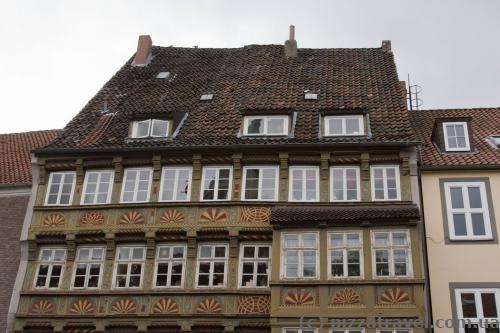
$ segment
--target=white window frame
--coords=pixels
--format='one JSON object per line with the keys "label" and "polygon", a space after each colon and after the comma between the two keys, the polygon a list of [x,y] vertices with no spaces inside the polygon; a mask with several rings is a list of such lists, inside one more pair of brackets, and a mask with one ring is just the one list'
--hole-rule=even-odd
{"label": "white window frame", "polygon": [[[481,323],[481,325],[478,325],[478,333],[486,333],[485,326],[486,322],[485,321],[487,318],[492,324],[500,322],[499,308],[500,300],[500,288],[458,288],[454,290],[455,294],[455,298],[457,315],[457,319],[460,321],[462,319],[466,321],[469,320],[471,324],[477,324]],[[474,294],[475,303],[476,307],[477,318],[464,318],[463,313],[461,298],[461,293],[470,293]],[[487,317],[489,318],[484,317],[484,313],[482,304],[481,295],[483,293],[491,293],[495,294],[495,299],[497,310],[497,316],[499,316],[495,318]],[[459,332],[462,333],[465,331],[463,325],[459,325]]]}
{"label": "white window frame", "polygon": [[377,328],[376,333],[413,333],[413,329],[392,329],[388,328],[386,329],[378,329]]}
{"label": "white window frame", "polygon": [[[186,258],[187,246],[184,244],[180,244],[171,243],[167,244],[158,244],[155,253],[154,275],[153,284],[153,289],[180,289],[184,287],[185,276],[186,266]],[[158,266],[162,263],[168,263],[168,273],[167,278],[168,286],[157,286],[156,281],[157,283],[158,271]],[[171,286],[172,270],[172,264],[182,262],[182,267],[181,282],[180,286]],[[159,259],[160,248],[169,246],[170,250],[170,259]],[[172,249],[175,247],[183,247],[183,258],[172,258]]]}
{"label": "white window frame", "polygon": [[[191,200],[192,175],[192,167],[186,166],[175,166],[170,167],[163,167],[162,170],[160,183],[159,202],[186,202]],[[165,176],[166,171],[170,170],[174,170],[175,174],[173,190],[173,199],[169,200],[163,199],[163,195]],[[177,191],[179,179],[179,171],[187,170],[189,173],[189,178],[186,199],[177,199]]]}
{"label": "white window frame", "polygon": [[[371,189],[372,201],[400,201],[401,199],[400,173],[399,165],[374,165],[370,167]],[[383,168],[383,173],[384,199],[375,199],[375,187],[374,170],[378,168]],[[396,187],[397,197],[393,199],[388,199],[387,173],[387,169],[395,167],[395,175]]]}
{"label": "white window frame", "polygon": [[[122,180],[121,189],[120,203],[136,203],[149,202],[150,198],[152,181],[152,176],[153,172],[152,168],[146,167],[144,168],[126,168],[124,171]],[[143,201],[138,201],[136,200],[138,191],[138,178],[135,179],[134,186],[134,200],[130,201],[124,201],[125,187],[126,177],[128,172],[131,171],[147,171],[145,170],[149,171],[149,178],[148,183],[147,198]]]}
{"label": "white window frame", "polygon": [[[88,170],[85,172],[85,176],[82,194],[81,199],[80,205],[90,205],[109,204],[111,200],[111,196],[113,188],[114,180],[114,170],[109,169],[105,170]],[[101,179],[103,173],[111,173],[110,182],[106,199],[105,203],[97,203],[97,197],[99,186]],[[98,179],[96,185],[96,191],[93,195],[93,201],[90,203],[85,203],[85,196],[87,191],[88,181],[89,175],[92,173],[98,173]]]}
{"label": "white window frame", "polygon": [[[123,245],[121,246],[117,246],[115,252],[116,252],[115,257],[115,261],[113,269],[112,289],[122,290],[131,289],[141,289],[143,285],[144,281],[144,276],[146,261],[146,247],[143,245]],[[135,287],[129,287],[130,281],[131,264],[141,264],[141,271],[140,282],[139,286]],[[125,287],[120,287],[116,286],[117,276],[122,274],[117,274],[118,266],[119,264],[123,264],[125,263],[127,264],[126,285]],[[141,260],[135,260],[131,258],[132,252],[134,248],[143,248],[143,256]],[[126,248],[131,249],[129,259],[125,260],[126,259],[119,260],[119,249]]]}
{"label": "white window frame", "polygon": [[[328,241],[328,275],[329,279],[335,280],[348,279],[363,279],[364,275],[363,237],[363,232],[358,230],[346,230],[344,231],[331,231],[327,233]],[[347,251],[349,250],[358,250],[359,254],[360,262],[359,261],[360,269],[360,276],[348,276],[348,264]],[[334,250],[342,250],[343,254],[343,264],[344,276],[340,277],[336,277],[332,275],[332,259],[331,252]],[[353,247],[348,247],[346,244],[347,234],[358,234],[360,242],[360,246],[355,248]],[[331,241],[331,234],[342,234],[344,244],[342,248],[338,247],[333,247]]]}
{"label": "white window frame", "polygon": [[[196,264],[196,274],[195,289],[221,289],[227,287],[229,256],[229,247],[227,243],[200,243],[197,250],[198,254]],[[224,281],[223,285],[219,286],[213,286],[214,264],[216,262],[221,262],[224,261]],[[200,286],[199,283],[200,262],[210,262],[209,285],[207,286]],[[211,258],[201,258],[201,250],[202,246],[211,246]],[[215,247],[225,247],[225,258],[215,258],[214,255],[215,251]]]}
{"label": "white window frame", "polygon": [[[340,328],[336,329],[335,328],[331,328],[329,331],[329,333],[344,333],[359,332],[363,333],[365,332],[365,328],[364,327],[360,327],[358,328],[344,329]],[[405,331],[403,330],[397,330],[400,331]]]}
{"label": "white window frame", "polygon": [[[58,171],[56,172],[52,172],[50,173],[48,185],[46,190],[45,203],[44,201],[45,206],[67,206],[72,205],[73,197],[75,188],[76,180],[76,172],[72,171]],[[68,174],[73,174],[73,179],[69,201],[69,203],[65,204],[60,203],[62,191],[63,186],[62,185],[65,178]],[[61,181],[58,192],[57,197],[56,203],[52,204],[48,203],[50,191],[50,189],[52,185],[53,180],[53,176],[57,174],[61,174],[62,176]]]}
{"label": "white window frame", "polygon": [[[240,246],[239,267],[238,282],[239,288],[246,289],[268,289],[271,277],[272,261],[271,263],[272,251],[272,245],[263,243],[256,244],[252,243],[241,243]],[[264,262],[268,264],[268,269],[267,273],[268,279],[268,286],[256,286],[257,268],[259,262]],[[254,282],[252,286],[244,286],[242,282],[243,278],[243,263],[253,262],[254,266],[254,273],[253,271]],[[244,247],[255,247],[255,258],[244,258]],[[267,259],[263,258],[258,258],[258,248],[269,248],[269,256]]]}
{"label": "white window frame", "polygon": [[[300,232],[285,232],[281,233],[280,250],[280,257],[281,261],[280,266],[280,275],[281,279],[286,280],[315,280],[319,279],[320,275],[320,239],[319,232],[313,231],[304,231]],[[287,277],[286,274],[285,251],[286,253],[285,244],[285,235],[299,235],[299,246],[296,248],[290,249],[298,252],[298,277]],[[304,268],[303,251],[314,251],[316,252],[315,256],[316,260],[315,265],[316,275],[311,277],[303,277]],[[316,234],[316,248],[305,248],[303,245],[303,234]]]}
{"label": "white window frame", "polygon": [[[447,220],[450,240],[486,240],[493,239],[492,229],[489,210],[489,204],[484,181],[474,181],[470,182],[466,181],[465,182],[459,181],[445,181],[444,185],[446,208]],[[475,236],[473,233],[471,213],[482,213],[485,226],[485,235],[481,236],[482,235]],[[461,213],[465,215],[467,235],[463,236],[459,236],[455,235],[455,229],[453,217],[453,213]],[[470,208],[470,203],[467,188],[471,187],[479,187],[481,200],[482,208]],[[452,208],[450,188],[459,186],[462,190],[462,196],[464,204],[464,208]]]}
{"label": "white window frame", "polygon": [[[257,165],[253,166],[243,166],[243,180],[241,196],[241,201],[278,201],[279,193],[279,181],[280,173],[279,166],[271,165]],[[273,169],[277,172],[275,174],[274,197],[273,199],[262,199],[262,169]],[[250,169],[259,169],[258,197],[257,199],[246,199],[245,196],[246,187],[247,171]]]}
{"label": "white window frame", "polygon": [[[319,202],[319,167],[315,166],[289,166],[289,202]],[[314,171],[315,175],[315,198],[310,200],[306,200],[306,184],[305,173],[310,170]],[[296,199],[298,200],[293,199],[293,182],[294,180],[293,171],[300,170],[302,173],[301,195],[301,199]]]}
{"label": "white window frame", "polygon": [[[162,119],[144,119],[146,120],[135,121],[133,122],[132,129],[132,138],[139,138],[158,137],[168,137],[170,132],[171,121]],[[154,123],[157,122],[166,122],[167,126],[166,132],[165,135],[153,135],[152,130],[153,132]],[[148,135],[144,136],[138,136],[137,132],[138,130],[138,125],[142,123],[147,123],[148,125]]]}
{"label": "white window frame", "polygon": [[[360,167],[356,166],[341,166],[337,167],[330,167],[330,178],[329,182],[330,188],[330,202],[356,202],[361,200],[360,177]],[[352,169],[356,171],[356,179],[357,185],[356,190],[357,194],[356,199],[348,200],[347,197],[347,191],[346,170],[348,169]],[[343,196],[344,199],[340,200],[334,199],[333,176],[334,170],[342,170]]]}
{"label": "white window frame", "polygon": [[[272,116],[244,116],[244,123],[243,134],[246,136],[285,136],[289,134],[289,115],[276,115]],[[279,133],[268,134],[268,122],[273,119],[283,119],[284,123],[283,130],[285,132]],[[256,133],[248,134],[248,128],[250,121],[256,119],[263,119],[263,133]]]}
{"label": "white window frame", "polygon": [[[448,151],[470,151],[470,144],[468,130],[468,126],[467,122],[443,122],[442,124],[444,140],[445,142],[445,150]],[[447,133],[447,126],[463,126],[464,130],[464,137],[466,146],[464,147],[449,148],[449,139]]]}
{"label": "white window frame", "polygon": [[318,333],[318,328],[309,328],[291,327],[285,327],[282,329],[282,333]]}
{"label": "white window frame", "polygon": [[[388,279],[413,278],[413,271],[411,241],[411,235],[409,229],[396,229],[392,230],[371,230],[371,239],[372,265],[373,269],[372,271],[372,275],[374,279]],[[395,264],[394,259],[394,250],[398,249],[406,249],[407,253],[407,275],[395,275],[394,268]],[[376,259],[376,250],[388,250],[388,257],[389,275],[385,276],[377,276]],[[378,233],[389,233],[389,244],[384,247],[377,247],[375,241],[375,235]],[[406,233],[407,238],[407,245],[403,246],[393,245],[393,233]]]}
{"label": "white window frame", "polygon": [[[106,248],[102,246],[79,246],[77,250],[73,267],[73,271],[71,285],[71,290],[81,290],[92,289],[90,290],[100,289],[101,287],[104,265],[105,258],[106,254]],[[84,286],[82,287],[76,287],[75,283],[77,268],[78,264],[82,264],[86,265],[86,272]],[[97,264],[100,266],[99,270],[98,283],[97,287],[88,287],[89,277],[91,276],[90,271],[90,266]],[[89,260],[79,260],[79,254],[82,249],[90,249]],[[102,258],[99,260],[92,260],[92,254],[95,249],[99,249],[102,250]]]}
{"label": "white window frame", "polygon": [[[364,119],[364,115],[340,115],[338,116],[325,116],[324,119],[325,136],[365,136]],[[350,134],[346,132],[346,123],[347,119],[354,119],[358,120],[358,124],[360,131],[358,134]],[[342,119],[342,133],[338,134],[332,133],[330,127],[330,119]]]}
{"label": "white window frame", "polygon": [[[233,177],[233,167],[229,165],[208,165],[203,167],[202,177],[201,181],[200,190],[200,201],[230,201],[232,197]],[[221,169],[229,169],[229,179],[228,194],[227,199],[219,199],[217,194],[219,185],[219,174]],[[207,170],[216,170],[216,174],[214,188],[214,199],[204,199],[203,196],[205,188],[205,182],[206,174]]]}
{"label": "white window frame", "polygon": [[[39,251],[34,280],[33,288],[39,290],[52,290],[59,289],[62,281],[64,277],[67,255],[67,249],[63,247],[41,247]],[[50,281],[52,277],[53,266],[61,266],[61,272],[58,283],[57,287],[49,287]],[[37,282],[39,275],[39,270],[41,265],[47,265],[48,269],[44,286],[37,286]],[[62,261],[55,261],[53,257],[54,257],[55,251],[59,250],[64,251],[64,256]],[[42,251],[51,251],[51,258],[48,260],[42,260]]]}

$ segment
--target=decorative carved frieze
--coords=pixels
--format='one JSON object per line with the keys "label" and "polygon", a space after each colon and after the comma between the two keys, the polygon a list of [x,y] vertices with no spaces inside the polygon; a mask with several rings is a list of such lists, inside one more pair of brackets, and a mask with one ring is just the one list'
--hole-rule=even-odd
{"label": "decorative carved frieze", "polygon": [[215,314],[220,313],[222,309],[220,304],[216,299],[212,298],[209,298],[202,300],[198,305],[196,309],[196,313],[203,314]]}
{"label": "decorative carved frieze", "polygon": [[85,213],[80,217],[79,221],[79,225],[82,226],[90,226],[101,225],[105,223],[105,219],[104,214],[94,211],[89,212]]}
{"label": "decorative carved frieze", "polygon": [[237,309],[238,313],[245,314],[270,314],[270,296],[265,295],[263,296],[238,296],[237,301]]}
{"label": "decorative carved frieze", "polygon": [[162,298],[153,304],[151,311],[154,314],[176,314],[180,312],[179,310],[179,306],[173,299],[167,298]]}
{"label": "decorative carved frieze", "polygon": [[377,299],[377,303],[381,305],[392,305],[411,304],[412,302],[411,289],[404,287],[391,287],[389,288],[379,288],[379,291]]}
{"label": "decorative carved frieze", "polygon": [[119,224],[129,225],[140,224],[144,224],[145,222],[144,216],[140,212],[136,211],[131,211],[124,214],[120,217]]}
{"label": "decorative carved frieze", "polygon": [[56,308],[54,302],[50,300],[44,299],[36,301],[31,305],[29,312],[33,314],[40,314],[38,315],[47,314],[54,314],[56,310]]}
{"label": "decorative carved frieze", "polygon": [[127,314],[136,313],[137,311],[137,306],[136,302],[130,299],[122,299],[115,301],[111,306],[111,311],[109,311],[113,314]]}
{"label": "decorative carved frieze", "polygon": [[330,303],[330,304],[335,305],[347,305],[360,304],[361,302],[361,297],[359,293],[353,288],[342,288],[344,289],[336,290],[334,293],[331,298]]}
{"label": "decorative carved frieze", "polygon": [[245,206],[240,209],[240,223],[269,223],[269,219],[270,217],[271,211],[270,207],[260,207],[262,206],[252,207]]}
{"label": "decorative carved frieze", "polygon": [[185,218],[183,214],[177,209],[169,209],[164,212],[160,218],[160,223],[174,224],[179,223],[183,223],[185,222]]}
{"label": "decorative carved frieze", "polygon": [[201,213],[199,221],[202,223],[224,223],[228,221],[228,216],[226,212],[223,209],[219,208],[209,208],[204,211]]}
{"label": "decorative carved frieze", "polygon": [[94,303],[88,299],[79,299],[74,302],[73,302],[69,308],[68,312],[71,314],[82,315],[92,314],[96,312],[96,307]]}
{"label": "decorative carved frieze", "polygon": [[42,226],[47,227],[61,227],[65,226],[66,222],[65,218],[62,214],[56,213],[48,215],[44,218],[42,222]]}

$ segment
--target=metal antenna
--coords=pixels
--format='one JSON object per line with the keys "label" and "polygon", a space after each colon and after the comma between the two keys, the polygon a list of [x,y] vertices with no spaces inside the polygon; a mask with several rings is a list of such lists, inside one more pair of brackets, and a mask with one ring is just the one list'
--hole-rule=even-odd
{"label": "metal antenna", "polygon": [[423,100],[418,96],[420,95],[422,91],[422,87],[418,85],[411,85],[410,79],[410,75],[408,73],[408,88],[407,97],[410,111],[414,111],[414,110],[418,111],[423,104]]}

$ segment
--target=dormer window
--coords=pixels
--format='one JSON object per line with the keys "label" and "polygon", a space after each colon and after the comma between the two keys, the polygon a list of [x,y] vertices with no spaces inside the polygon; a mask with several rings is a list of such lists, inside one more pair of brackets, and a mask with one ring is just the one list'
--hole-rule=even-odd
{"label": "dormer window", "polygon": [[347,116],[325,116],[325,136],[359,136],[364,135],[364,121],[363,115],[351,115]]}
{"label": "dormer window", "polygon": [[288,135],[289,127],[289,116],[246,116],[244,119],[244,135],[253,136],[277,136]]}
{"label": "dormer window", "polygon": [[443,122],[443,130],[445,143],[445,147],[446,151],[469,151],[470,147],[467,124],[466,122]]}
{"label": "dormer window", "polygon": [[131,137],[134,138],[162,137],[168,137],[169,133],[170,126],[170,122],[168,120],[152,119],[145,119],[147,120],[134,121],[132,127],[132,133]]}

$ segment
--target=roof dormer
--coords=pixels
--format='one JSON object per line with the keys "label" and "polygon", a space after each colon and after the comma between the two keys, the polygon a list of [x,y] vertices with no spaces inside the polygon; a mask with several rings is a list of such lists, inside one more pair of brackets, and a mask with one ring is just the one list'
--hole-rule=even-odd
{"label": "roof dormer", "polygon": [[442,152],[449,152],[453,153],[468,152],[472,151],[471,136],[471,118],[438,118],[435,122],[433,133],[433,142],[439,147]]}

